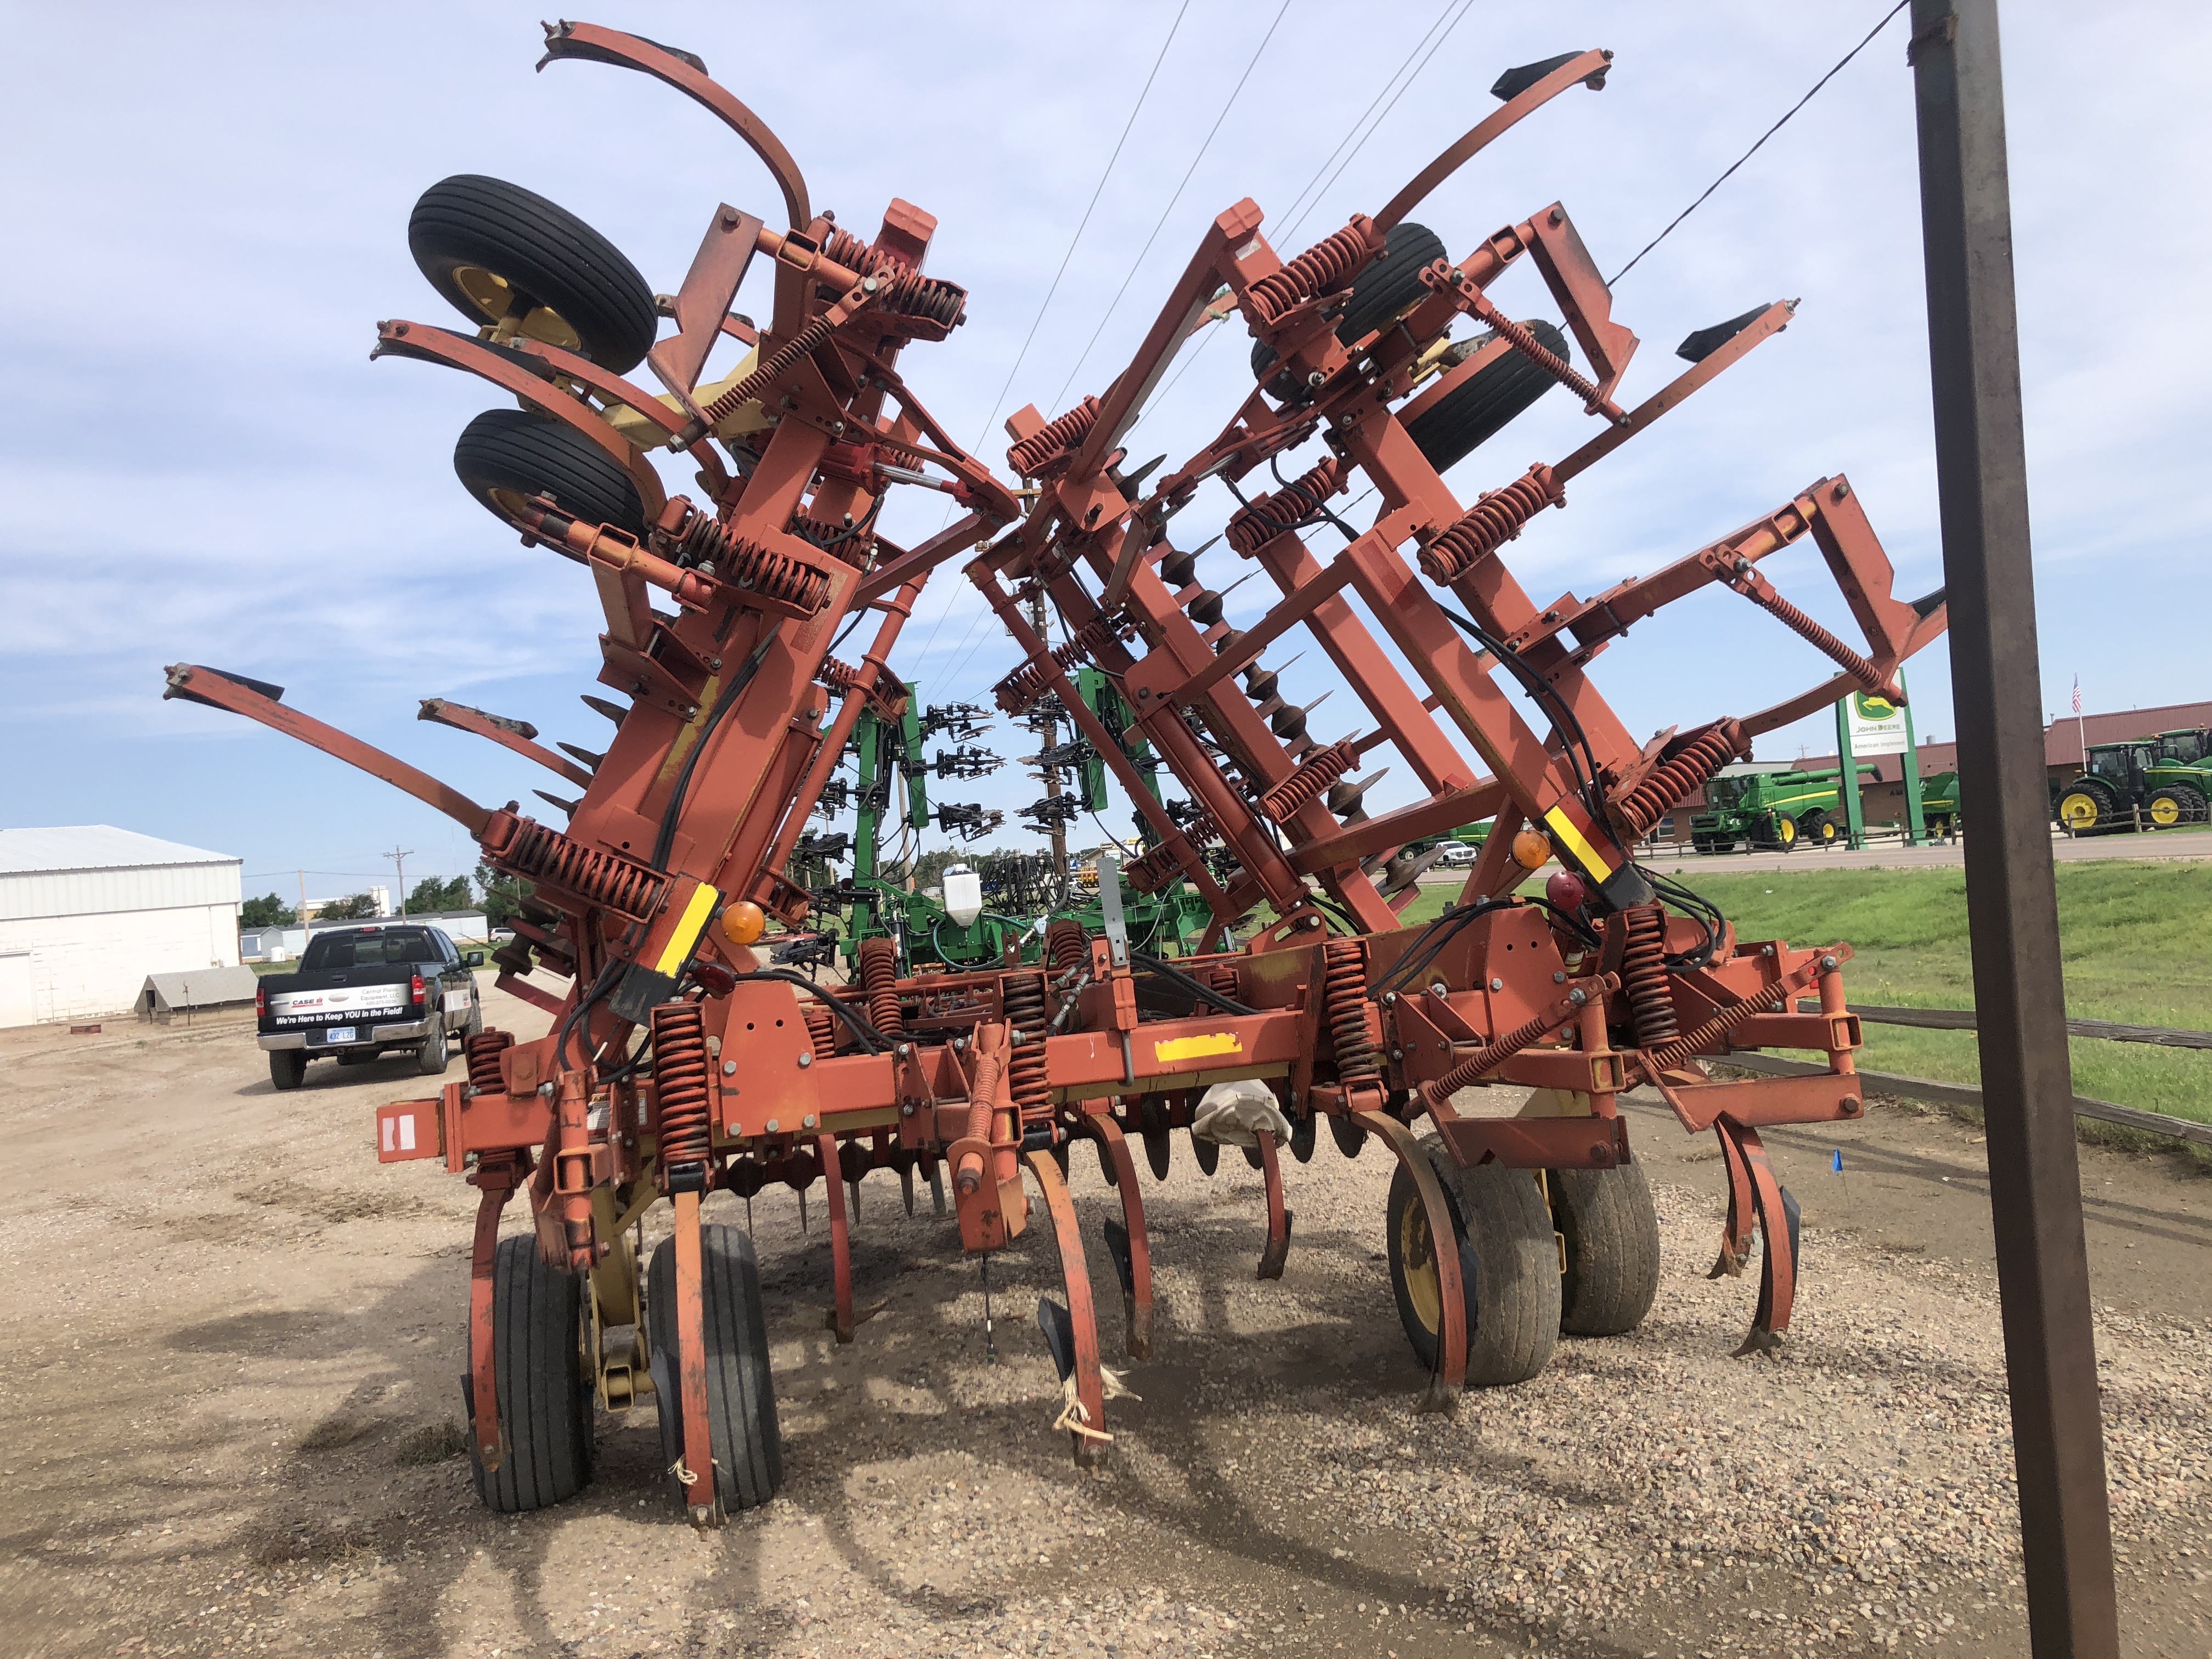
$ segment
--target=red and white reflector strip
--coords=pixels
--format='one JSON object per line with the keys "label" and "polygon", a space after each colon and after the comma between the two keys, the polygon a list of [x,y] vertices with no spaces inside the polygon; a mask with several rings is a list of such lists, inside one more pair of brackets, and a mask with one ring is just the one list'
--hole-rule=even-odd
{"label": "red and white reflector strip", "polygon": [[377,1109],[378,1159],[381,1164],[442,1156],[442,1112],[440,1100],[398,1101]]}

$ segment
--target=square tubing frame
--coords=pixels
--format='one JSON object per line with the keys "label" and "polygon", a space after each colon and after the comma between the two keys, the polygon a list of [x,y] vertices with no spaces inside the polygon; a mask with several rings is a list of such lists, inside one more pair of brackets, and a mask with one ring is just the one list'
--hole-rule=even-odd
{"label": "square tubing frame", "polygon": [[1976,801],[1976,834],[1966,842],[1966,873],[1995,1233],[2033,1654],[2105,1659],[2119,1652],[2108,1506],[2047,812],[1996,0],[1913,0],[1911,15],[1940,516],[1952,624],[1961,798]]}

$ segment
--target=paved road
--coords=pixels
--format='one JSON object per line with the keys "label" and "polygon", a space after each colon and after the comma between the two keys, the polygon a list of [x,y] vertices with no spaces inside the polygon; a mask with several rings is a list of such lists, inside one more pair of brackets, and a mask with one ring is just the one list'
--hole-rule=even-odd
{"label": "paved road", "polygon": [[[1806,847],[1797,852],[1701,854],[1686,848],[1645,854],[1641,861],[1664,872],[1698,870],[1723,873],[1857,867],[1960,867],[1964,862],[1963,842],[1911,847],[1887,842],[1857,851]],[[2053,836],[2053,860],[2062,862],[2118,859],[2160,861],[2212,861],[2212,833],[2187,830],[2076,838]],[[1423,883],[1465,881],[1464,868],[1454,871],[1431,871],[1422,877]]]}

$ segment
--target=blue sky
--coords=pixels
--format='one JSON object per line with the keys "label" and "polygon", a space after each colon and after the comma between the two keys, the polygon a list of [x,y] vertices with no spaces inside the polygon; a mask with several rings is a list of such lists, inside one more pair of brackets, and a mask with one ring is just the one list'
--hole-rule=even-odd
{"label": "blue sky", "polygon": [[[459,171],[505,176],[560,201],[617,240],[658,289],[673,289],[717,202],[775,214],[766,173],[702,112],[641,76],[572,63],[536,75],[534,7],[14,8],[0,92],[12,258],[1,270],[0,745],[9,825],[102,822],[242,855],[251,892],[362,886],[391,847],[411,848],[409,878],[474,864],[459,830],[380,784],[229,715],[159,700],[162,663],[205,661],[284,684],[290,701],[495,802],[553,781],[499,750],[412,718],[419,696],[450,696],[597,749],[609,729],[574,699],[594,688],[596,605],[574,568],[518,545],[453,480],[453,439],[497,393],[470,379],[405,361],[367,362],[378,319],[453,322],[408,258],[404,224],[422,189]],[[1607,90],[1564,95],[1456,176],[1418,212],[1454,252],[1559,198],[1607,271],[1626,262],[1874,23],[1884,4],[1480,5],[1454,30],[1299,224],[1290,206],[1441,12],[1437,4],[1290,5],[1217,137],[1199,152],[1277,8],[1194,0],[1006,401],[1057,410],[1112,378],[1214,213],[1250,194],[1287,253],[1370,210],[1485,112],[1502,68],[1595,45],[1618,54]],[[2195,80],[2212,21],[2199,6],[2008,7],[2005,51],[2045,709],[2063,709],[2076,672],[2093,710],[2212,696],[2201,647],[2209,513],[2197,479],[2205,418],[2208,124]],[[1614,315],[1642,337],[1623,401],[1663,385],[1685,333],[1776,297],[1804,301],[1790,329],[1584,478],[1508,553],[1539,600],[1649,570],[1771,508],[1820,475],[1848,471],[1912,596],[1939,584],[1911,95],[1901,17],[1617,289]],[[963,441],[977,441],[1178,7],[840,7],[834,36],[819,7],[620,5],[592,18],[690,48],[786,138],[820,204],[866,231],[895,193],[939,216],[931,268],[971,289],[969,325],[905,361],[908,379]],[[1710,592],[1640,628],[1593,670],[1633,732],[1748,711],[1816,679],[1821,659],[1733,595]],[[951,570],[926,592],[899,661],[931,701],[987,698],[1011,656]],[[1131,439],[1133,456],[1179,459],[1213,433],[1249,385],[1243,337],[1210,343]],[[1582,441],[1585,420],[1555,394],[1450,475],[1465,499]],[[1766,567],[1784,591],[1832,624],[1845,619],[1809,554]],[[1953,734],[1942,650],[1911,674],[1923,734]],[[945,793],[1013,808],[1040,792],[1012,769]],[[1513,272],[1497,295],[1517,315],[1551,313],[1534,271]],[[930,496],[887,511],[887,534],[926,534],[942,511]],[[1193,544],[1227,516],[1228,497],[1203,496],[1177,523]],[[1831,745],[1818,721],[1768,740],[1762,757]],[[1344,694],[1315,715],[1324,741],[1355,728]],[[1262,609],[1264,577],[1231,598],[1233,621]],[[1224,548],[1200,566],[1217,587],[1242,572]],[[1294,683],[1316,692],[1331,682],[1310,655]],[[1370,805],[1406,798],[1401,766]]]}

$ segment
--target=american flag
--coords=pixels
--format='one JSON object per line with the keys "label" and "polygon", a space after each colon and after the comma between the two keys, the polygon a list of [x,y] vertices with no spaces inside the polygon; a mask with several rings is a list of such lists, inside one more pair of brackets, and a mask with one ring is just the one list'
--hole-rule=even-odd
{"label": "american flag", "polygon": [[2081,694],[2077,674],[2075,678],[2071,695],[2071,709],[2079,716],[2082,711]]}

